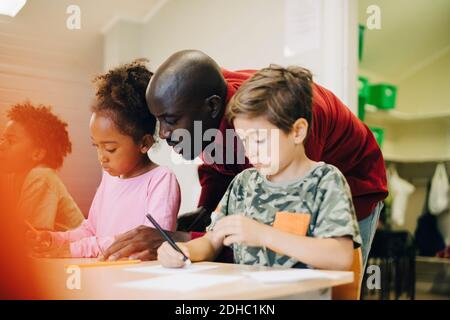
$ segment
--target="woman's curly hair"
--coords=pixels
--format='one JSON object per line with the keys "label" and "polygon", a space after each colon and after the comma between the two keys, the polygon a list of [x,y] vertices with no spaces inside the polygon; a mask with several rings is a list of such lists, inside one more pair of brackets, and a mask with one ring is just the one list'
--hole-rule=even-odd
{"label": "woman's curly hair", "polygon": [[16,122],[23,126],[37,147],[45,149],[46,153],[42,163],[54,169],[58,169],[62,166],[64,158],[72,152],[72,146],[67,129],[67,123],[64,122],[51,112],[51,107],[42,105],[34,106],[28,101],[13,106],[7,113],[7,118],[12,121]]}
{"label": "woman's curly hair", "polygon": [[155,135],[156,119],[149,111],[145,97],[146,89],[153,73],[147,69],[146,65],[147,59],[138,59],[130,63],[123,65],[109,71],[105,74],[97,76],[93,81],[96,87],[96,101],[90,110],[96,113],[104,113],[113,120],[119,131],[126,135],[131,136],[136,143],[140,141],[146,134]]}

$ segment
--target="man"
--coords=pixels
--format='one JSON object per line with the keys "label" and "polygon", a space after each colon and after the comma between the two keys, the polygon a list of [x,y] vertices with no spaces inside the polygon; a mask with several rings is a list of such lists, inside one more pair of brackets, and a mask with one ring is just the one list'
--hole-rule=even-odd
{"label": "man", "polygon": [[[213,157],[204,151],[211,142],[203,138],[203,134],[210,129],[217,129],[226,137],[225,131],[233,126],[223,118],[227,103],[244,81],[251,77],[255,71],[246,71],[232,72],[221,69],[209,56],[199,51],[187,50],[175,53],[164,62],[155,73],[147,89],[147,103],[151,112],[160,122],[160,137],[185,158],[193,159],[200,154],[204,160],[209,160]],[[387,196],[386,175],[383,157],[375,139],[368,128],[332,93],[319,85],[313,84],[313,114],[312,127],[305,146],[308,157],[315,161],[324,161],[337,167],[343,172],[350,186],[363,240],[363,257],[366,262],[382,205],[381,201]],[[234,176],[252,165],[247,160],[239,163],[208,163],[200,166],[198,172],[202,189],[198,205],[200,209],[196,214],[188,215],[186,221],[180,220],[184,226],[200,221],[199,230],[203,230],[208,221],[209,213],[214,210]],[[156,250],[163,241],[153,228],[140,227],[119,237],[105,254],[113,259],[138,254],[142,258],[155,259]],[[175,141],[176,129],[182,129],[190,133],[191,142]],[[199,235],[195,233],[177,232],[172,235],[176,241],[186,241]],[[201,123],[201,135],[195,133],[195,123]],[[239,152],[239,147],[232,145],[234,154]],[[228,145],[218,143],[219,148],[227,149]],[[201,215],[197,221],[189,217],[198,217],[199,211]]]}

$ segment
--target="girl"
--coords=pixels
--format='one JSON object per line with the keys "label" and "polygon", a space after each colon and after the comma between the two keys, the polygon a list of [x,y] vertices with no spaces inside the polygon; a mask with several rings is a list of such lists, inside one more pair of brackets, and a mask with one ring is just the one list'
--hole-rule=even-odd
{"label": "girl", "polygon": [[[212,261],[224,246],[232,246],[235,263],[257,265],[291,267],[310,267],[324,269],[349,270],[353,262],[353,248],[362,245],[349,187],[342,173],[334,166],[310,160],[305,153],[304,143],[312,120],[312,76],[308,70],[298,67],[282,68],[274,65],[256,73],[251,79],[244,83],[230,101],[226,114],[245,146],[246,154],[254,168],[245,170],[235,177],[221,201],[205,236],[179,245],[191,261]],[[182,267],[184,263],[182,255],[165,242],[158,250],[158,259],[165,267]]]}
{"label": "girl", "polygon": [[146,154],[154,143],[156,120],[149,112],[145,99],[145,91],[152,74],[146,67],[143,60],[137,60],[130,64],[124,65],[96,78],[96,100],[92,108],[90,127],[92,144],[96,148],[99,162],[103,169],[102,181],[95,195],[88,217],[79,228],[69,232],[41,233],[33,236],[38,240],[34,250],[45,257],[101,257],[103,251],[111,245],[115,236],[141,225],[153,226],[146,220],[146,214],[150,213],[164,229],[171,231],[175,230],[177,216],[180,204],[180,189],[175,175],[168,169],[152,162]]}

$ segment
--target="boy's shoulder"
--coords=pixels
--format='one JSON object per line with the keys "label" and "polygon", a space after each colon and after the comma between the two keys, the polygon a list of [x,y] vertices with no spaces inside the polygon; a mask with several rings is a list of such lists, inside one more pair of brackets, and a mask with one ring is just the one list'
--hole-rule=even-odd
{"label": "boy's shoulder", "polygon": [[234,181],[236,183],[243,184],[247,184],[251,181],[254,182],[261,176],[257,169],[253,168],[249,168],[242,171],[235,176]]}
{"label": "boy's shoulder", "polygon": [[36,167],[31,170],[27,175],[23,183],[22,189],[30,189],[28,190],[36,189],[40,189],[45,188],[50,189],[56,192],[58,191],[65,190],[65,187],[61,179],[55,170],[51,168],[45,167]]}
{"label": "boy's shoulder", "polygon": [[335,183],[341,184],[339,183],[344,182],[346,182],[345,178],[343,174],[338,168],[333,165],[325,163],[322,163],[322,164],[318,166],[313,170],[312,175],[314,177],[315,177],[319,178],[320,182],[320,184]]}
{"label": "boy's shoulder", "polygon": [[[314,180],[319,180],[319,182],[325,181],[340,180],[345,179],[345,178],[341,171],[336,167],[330,164],[325,163],[321,162],[316,165],[310,173],[309,178],[314,178]],[[258,182],[258,179],[262,179],[261,175],[256,168],[248,168],[237,174],[235,178],[235,182],[242,184],[247,184],[250,182]]]}
{"label": "boy's shoulder", "polygon": [[313,169],[312,174],[313,176],[317,176],[322,178],[325,177],[342,177],[344,176],[340,170],[338,168],[333,165],[323,162],[321,162]]}
{"label": "boy's shoulder", "polygon": [[45,182],[47,183],[58,182],[59,184],[60,180],[59,176],[57,173],[54,169],[46,167],[38,167],[34,168],[27,174],[26,179],[27,182]]}

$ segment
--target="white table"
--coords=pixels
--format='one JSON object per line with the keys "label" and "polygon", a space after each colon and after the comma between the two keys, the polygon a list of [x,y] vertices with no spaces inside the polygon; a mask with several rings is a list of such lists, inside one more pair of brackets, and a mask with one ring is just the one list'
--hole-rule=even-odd
{"label": "white table", "polygon": [[[331,287],[353,282],[353,272],[324,271],[334,277],[327,279],[313,279],[291,283],[282,283],[270,284],[259,282],[248,277],[242,278],[238,281],[217,285],[194,291],[183,292],[146,289],[122,288],[118,284],[130,281],[159,277],[163,275],[133,272],[125,270],[129,268],[158,265],[156,261],[138,263],[140,264],[97,267],[91,268],[79,268],[80,282],[80,289],[68,289],[68,283],[73,285],[74,273],[69,274],[65,266],[96,261],[94,259],[39,259],[37,263],[39,270],[39,278],[48,289],[47,297],[51,299],[175,299],[198,299],[202,300],[211,299],[331,299]],[[217,268],[201,271],[202,274],[228,275],[242,276],[243,272],[254,271],[266,271],[272,268],[231,264],[204,262],[200,264],[217,266]]]}

